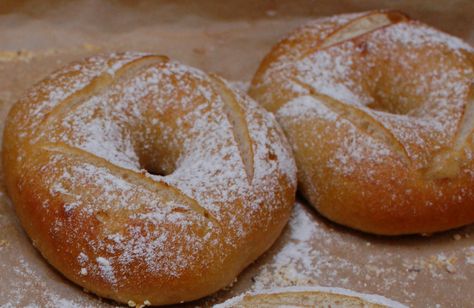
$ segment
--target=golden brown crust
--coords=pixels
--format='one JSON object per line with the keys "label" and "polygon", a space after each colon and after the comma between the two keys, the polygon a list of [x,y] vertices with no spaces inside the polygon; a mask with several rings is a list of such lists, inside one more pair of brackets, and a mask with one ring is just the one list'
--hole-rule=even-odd
{"label": "golden brown crust", "polygon": [[298,180],[302,193],[323,215],[339,223],[368,232],[391,235],[442,231],[474,222],[474,172],[472,140],[474,125],[473,101],[474,55],[473,48],[460,40],[429,27],[398,12],[388,11],[375,11],[362,13],[336,16],[313,21],[298,29],[276,45],[263,61],[253,79],[249,93],[266,108],[275,113],[293,147],[298,169]]}
{"label": "golden brown crust", "polygon": [[248,293],[232,298],[221,304],[215,306],[215,308],[225,308],[238,307],[242,308],[251,307],[257,307],[261,308],[272,307],[353,307],[361,307],[380,308],[384,307],[401,308],[406,308],[406,306],[398,302],[376,295],[360,293],[345,289],[338,288],[318,287],[300,287],[289,287],[271,290],[266,290]]}
{"label": "golden brown crust", "polygon": [[68,278],[96,294],[126,303],[130,300],[138,304],[147,301],[154,305],[168,304],[200,298],[230,284],[239,272],[266,250],[275,240],[288,220],[294,200],[295,184],[295,170],[291,152],[272,116],[247,97],[231,89],[224,80],[169,60],[165,57],[136,53],[125,53],[93,57],[74,63],[55,73],[34,87],[12,109],[7,119],[3,147],[3,159],[6,185],[22,224],[35,245],[50,263]]}

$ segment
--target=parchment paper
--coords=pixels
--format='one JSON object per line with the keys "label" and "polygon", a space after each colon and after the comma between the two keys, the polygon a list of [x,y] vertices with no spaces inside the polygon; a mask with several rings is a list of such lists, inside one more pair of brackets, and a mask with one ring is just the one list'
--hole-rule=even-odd
{"label": "parchment paper", "polygon": [[[291,1],[95,1],[2,1],[0,3],[0,127],[1,131],[8,110],[27,88],[67,62],[100,52],[134,50],[157,52],[205,70],[218,73],[244,88],[256,69],[260,60],[277,40],[292,29],[307,20],[319,16],[381,8],[396,8],[452,34],[459,36],[474,44],[474,0],[442,1],[336,1],[332,0],[318,1],[301,0]],[[209,305],[250,290],[293,285],[318,285],[346,288],[366,293],[376,293],[412,306],[468,307],[474,304],[474,227],[470,226],[436,235],[389,238],[366,235],[330,223],[301,201],[296,204],[292,219],[280,238],[270,250],[241,274],[233,285],[208,298],[187,305]],[[18,222],[4,189],[0,170],[0,306],[19,307],[30,305],[44,307],[86,306],[95,307],[117,305],[93,296],[67,281],[44,260],[31,244]]]}

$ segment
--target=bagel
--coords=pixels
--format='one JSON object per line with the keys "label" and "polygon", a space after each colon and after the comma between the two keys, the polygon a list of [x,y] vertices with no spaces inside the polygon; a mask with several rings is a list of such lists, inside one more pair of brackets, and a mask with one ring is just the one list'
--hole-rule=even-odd
{"label": "bagel", "polygon": [[382,307],[403,308],[408,307],[398,302],[397,302],[378,295],[365,294],[345,289],[324,287],[301,287],[288,287],[271,290],[245,293],[230,299],[221,304],[215,305],[214,308],[249,307],[257,307],[261,308],[270,307],[355,307],[380,308]]}
{"label": "bagel", "polygon": [[162,56],[139,53],[121,53],[96,56],[68,65],[34,86],[10,111],[4,132],[3,155],[5,182],[21,223],[34,244],[50,264],[71,280],[97,295],[125,303],[160,305],[189,301],[208,295],[231,283],[242,270],[272,245],[288,220],[294,202],[296,186],[296,171],[290,148],[274,117],[245,95],[234,90],[223,79],[180,64]]}
{"label": "bagel", "polygon": [[302,26],[276,45],[261,63],[251,83],[249,94],[271,112],[275,113],[292,146],[298,170],[299,189],[305,198],[324,216],[338,223],[366,232],[388,235],[437,232],[465,225],[474,222],[474,166],[473,162],[474,94],[474,49],[459,39],[439,31],[396,11],[373,11],[319,19]]}

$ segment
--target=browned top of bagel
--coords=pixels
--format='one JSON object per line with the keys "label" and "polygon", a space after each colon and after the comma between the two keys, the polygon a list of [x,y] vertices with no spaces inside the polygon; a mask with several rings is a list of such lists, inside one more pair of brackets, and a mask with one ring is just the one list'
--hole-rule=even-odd
{"label": "browned top of bagel", "polygon": [[215,308],[246,307],[257,307],[261,308],[272,307],[361,307],[379,308],[383,307],[400,308],[408,307],[398,302],[397,302],[378,295],[366,294],[345,289],[337,288],[309,286],[296,286],[245,293],[230,299],[221,304],[215,306]]}
{"label": "browned top of bagel", "polygon": [[390,234],[437,231],[474,221],[474,206],[460,207],[474,202],[472,151],[472,133],[474,126],[474,49],[466,43],[395,11],[373,11],[319,19],[302,26],[276,45],[263,61],[252,82],[250,94],[276,115],[294,147],[302,190],[306,197],[323,212],[327,216],[337,221],[366,231]]}
{"label": "browned top of bagel", "polygon": [[49,262],[70,279],[97,294],[123,302],[131,300],[137,303],[166,304],[195,299],[209,294],[230,283],[240,271],[268,248],[277,237],[288,219],[294,201],[295,181],[294,163],[284,137],[272,116],[245,95],[234,90],[222,79],[169,60],[165,57],[138,53],[122,53],[92,57],[72,64],[56,72],[32,88],[10,111],[5,130],[3,157],[6,183],[20,220],[34,243]]}

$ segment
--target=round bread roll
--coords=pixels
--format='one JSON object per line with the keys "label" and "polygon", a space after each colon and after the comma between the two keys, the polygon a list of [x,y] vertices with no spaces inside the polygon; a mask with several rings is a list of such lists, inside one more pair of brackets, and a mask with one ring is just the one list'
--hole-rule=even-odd
{"label": "round bread roll", "polygon": [[231,283],[242,270],[272,245],[288,220],[294,201],[296,185],[296,170],[289,145],[273,116],[245,95],[235,91],[222,79],[169,60],[165,57],[138,53],[125,53],[92,57],[59,70],[32,88],[11,110],[6,124],[3,148],[3,158],[6,184],[21,223],[37,248],[49,262],[69,279],[98,295],[126,303],[161,305],[193,300],[212,293]]}
{"label": "round bread roll", "polygon": [[319,19],[301,27],[275,46],[262,62],[251,84],[249,93],[267,109],[275,113],[293,148],[298,171],[299,188],[304,196],[321,214],[338,223],[367,232],[388,235],[437,232],[474,222],[474,161],[473,142],[474,114],[474,49],[466,43],[395,11],[374,11]]}
{"label": "round bread roll", "polygon": [[347,289],[323,287],[287,287],[285,288],[246,293],[242,295],[232,298],[221,304],[213,306],[216,308],[225,308],[240,307],[242,308],[251,307],[267,308],[274,307],[346,307],[344,308],[355,307],[379,308],[383,307],[404,308],[408,307],[398,302],[397,302],[378,295],[366,294],[355,292]]}

